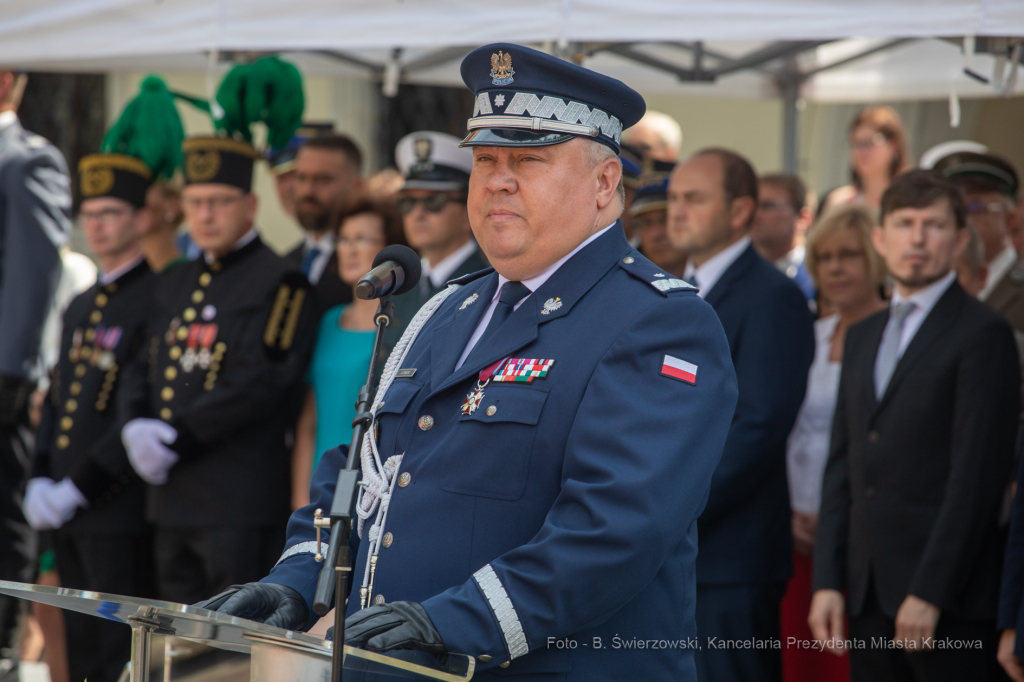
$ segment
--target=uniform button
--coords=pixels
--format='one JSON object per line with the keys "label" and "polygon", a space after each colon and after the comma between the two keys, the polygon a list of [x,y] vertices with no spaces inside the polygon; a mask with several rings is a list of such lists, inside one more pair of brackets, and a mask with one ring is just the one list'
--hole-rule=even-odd
{"label": "uniform button", "polygon": [[75,376],[79,378],[83,377],[86,373],[87,367],[83,364],[78,364],[75,369]]}
{"label": "uniform button", "polygon": [[164,375],[167,380],[174,380],[177,375],[177,369],[172,366],[168,366],[165,370]]}
{"label": "uniform button", "polygon": [[61,429],[65,431],[70,430],[73,425],[73,421],[70,417],[66,416],[61,419],[60,424]]}
{"label": "uniform button", "polygon": [[76,381],[71,384],[69,388],[69,392],[73,395],[79,395],[81,391],[81,383]]}
{"label": "uniform button", "polygon": [[161,398],[165,401],[170,401],[174,396],[174,390],[170,387],[164,387],[161,391]]}
{"label": "uniform button", "polygon": [[162,420],[168,421],[172,418],[172,411],[168,408],[165,407],[160,410],[160,416]]}
{"label": "uniform button", "polygon": [[226,343],[222,342],[217,342],[214,346],[214,347],[215,352],[219,352],[222,353],[227,350],[226,349]]}
{"label": "uniform button", "polygon": [[104,307],[108,301],[108,297],[103,293],[98,293],[94,300],[95,305],[99,307]]}
{"label": "uniform button", "polygon": [[873,498],[875,495],[875,489],[873,486],[869,486],[865,488],[865,497],[869,498]]}
{"label": "uniform button", "polygon": [[379,605],[384,604],[386,600],[385,599],[383,595],[379,594],[375,596],[373,601],[374,605]]}
{"label": "uniform button", "polygon": [[195,303],[199,303],[203,300],[204,296],[204,292],[200,290],[195,290],[191,296],[191,300]]}
{"label": "uniform button", "polygon": [[102,313],[98,310],[94,310],[91,314],[89,318],[92,324],[98,324],[102,319]]}
{"label": "uniform button", "polygon": [[[182,317],[185,322],[191,322],[196,318],[196,313],[195,309],[190,307],[186,309],[183,313]],[[179,332],[180,335],[180,329]]]}
{"label": "uniform button", "polygon": [[486,412],[487,416],[493,416],[495,415],[497,411],[497,407],[493,405],[487,408]]}
{"label": "uniform button", "polygon": [[623,263],[626,264],[630,264],[634,263],[635,259],[630,256],[626,256],[628,257],[623,258]]}
{"label": "uniform button", "polygon": [[65,409],[68,413],[72,413],[76,410],[78,405],[76,400],[70,399],[66,402]]}
{"label": "uniform button", "polygon": [[383,535],[382,542],[383,547],[388,548],[393,544],[394,538],[393,534],[390,532],[388,532]]}
{"label": "uniform button", "polygon": [[499,667],[505,669],[503,668],[508,668],[510,664],[510,661],[506,661],[500,664],[499,663]]}
{"label": "uniform button", "polygon": [[867,435],[868,442],[871,444],[876,444],[879,439],[879,434],[876,430],[871,430]]}
{"label": "uniform button", "polygon": [[111,282],[113,283],[108,284],[105,289],[107,293],[114,293],[117,289],[117,283],[115,282]]}
{"label": "uniform button", "polygon": [[205,272],[200,275],[199,280],[199,284],[204,287],[209,285],[213,277],[209,273],[205,273]]}
{"label": "uniform button", "polygon": [[484,654],[476,657],[478,662],[484,663],[488,663],[492,661],[493,660],[492,656]]}
{"label": "uniform button", "polygon": [[64,449],[68,447],[70,441],[68,435],[60,435],[56,440],[57,447],[60,449]]}
{"label": "uniform button", "polygon": [[90,328],[85,331],[84,337],[85,341],[90,343],[94,340],[95,336],[95,329]]}
{"label": "uniform button", "polygon": [[210,270],[213,272],[219,272],[222,268],[222,263],[218,261],[216,261],[210,265]]}
{"label": "uniform button", "polygon": [[176,346],[172,346],[169,351],[169,356],[171,360],[178,360],[181,356],[182,352],[180,347]]}
{"label": "uniform button", "polygon": [[398,483],[399,487],[406,487],[410,484],[411,480],[411,474],[408,472],[404,472],[399,476]]}
{"label": "uniform button", "polygon": [[[178,328],[176,335],[179,340],[185,340],[188,335],[188,328],[184,326]],[[194,310],[193,312],[193,318],[194,316]]]}
{"label": "uniform button", "polygon": [[418,421],[418,425],[421,430],[426,431],[430,430],[434,425],[434,420],[432,416],[428,415],[422,415]]}
{"label": "uniform button", "polygon": [[92,353],[92,349],[87,346],[80,349],[80,355],[81,359],[86,360],[90,359]]}

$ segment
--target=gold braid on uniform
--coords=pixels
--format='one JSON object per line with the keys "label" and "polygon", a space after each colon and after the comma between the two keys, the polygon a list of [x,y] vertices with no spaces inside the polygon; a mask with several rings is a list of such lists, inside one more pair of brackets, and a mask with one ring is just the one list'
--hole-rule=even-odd
{"label": "gold braid on uniform", "polygon": [[278,288],[274,303],[263,334],[264,345],[271,360],[280,362],[286,357],[293,343],[296,329],[307,297],[308,281],[299,273],[293,272],[285,274]]}

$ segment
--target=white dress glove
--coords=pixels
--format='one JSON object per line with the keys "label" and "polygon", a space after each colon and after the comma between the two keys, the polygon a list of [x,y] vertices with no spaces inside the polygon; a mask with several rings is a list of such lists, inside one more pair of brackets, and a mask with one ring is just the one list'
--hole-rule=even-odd
{"label": "white dress glove", "polygon": [[156,419],[138,418],[128,422],[123,429],[121,436],[131,465],[143,480],[152,485],[161,485],[166,483],[170,469],[178,462],[180,456],[166,446],[175,442],[178,432],[165,422]]}
{"label": "white dress glove", "polygon": [[80,507],[87,507],[87,501],[71,480],[67,478],[58,483],[48,478],[39,477],[29,480],[23,506],[23,513],[30,526],[36,530],[48,530],[60,528],[72,518]]}

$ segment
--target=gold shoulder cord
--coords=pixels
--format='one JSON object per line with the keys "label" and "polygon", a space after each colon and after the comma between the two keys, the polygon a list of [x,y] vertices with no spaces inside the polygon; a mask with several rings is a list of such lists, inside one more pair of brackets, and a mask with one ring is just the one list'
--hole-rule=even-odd
{"label": "gold shoulder cord", "polygon": [[291,346],[293,342],[296,329],[302,309],[306,291],[300,288],[296,290],[292,298],[287,318],[281,335],[280,344],[281,349],[287,351]]}
{"label": "gold shoulder cord", "polygon": [[267,324],[264,335],[264,342],[268,347],[272,347],[277,339],[285,307],[288,301],[291,291],[290,287],[286,285],[281,285],[278,292],[271,315]]}

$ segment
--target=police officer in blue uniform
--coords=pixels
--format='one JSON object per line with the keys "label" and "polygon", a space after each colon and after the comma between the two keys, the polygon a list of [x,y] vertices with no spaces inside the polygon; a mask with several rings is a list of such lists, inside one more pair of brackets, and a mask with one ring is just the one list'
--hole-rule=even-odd
{"label": "police officer in blue uniform", "polygon": [[[476,656],[478,680],[514,674],[525,680],[694,680],[696,519],[703,508],[738,396],[726,338],[715,314],[690,285],[663,272],[627,243],[618,218],[622,210],[619,137],[646,109],[641,96],[620,82],[522,46],[495,43],[475,50],[462,62],[463,79],[477,95],[466,144],[475,152],[468,202],[475,237],[494,268],[455,280],[422,309],[389,359],[374,405],[377,441],[364,444],[358,551],[346,623],[346,643],[372,650],[413,649],[438,654],[450,651]],[[310,606],[321,565],[315,559],[314,507],[329,508],[344,449],[328,451],[314,476],[311,505],[292,514],[285,554],[267,578],[210,599],[206,607],[292,629],[307,629],[315,620]]]}

